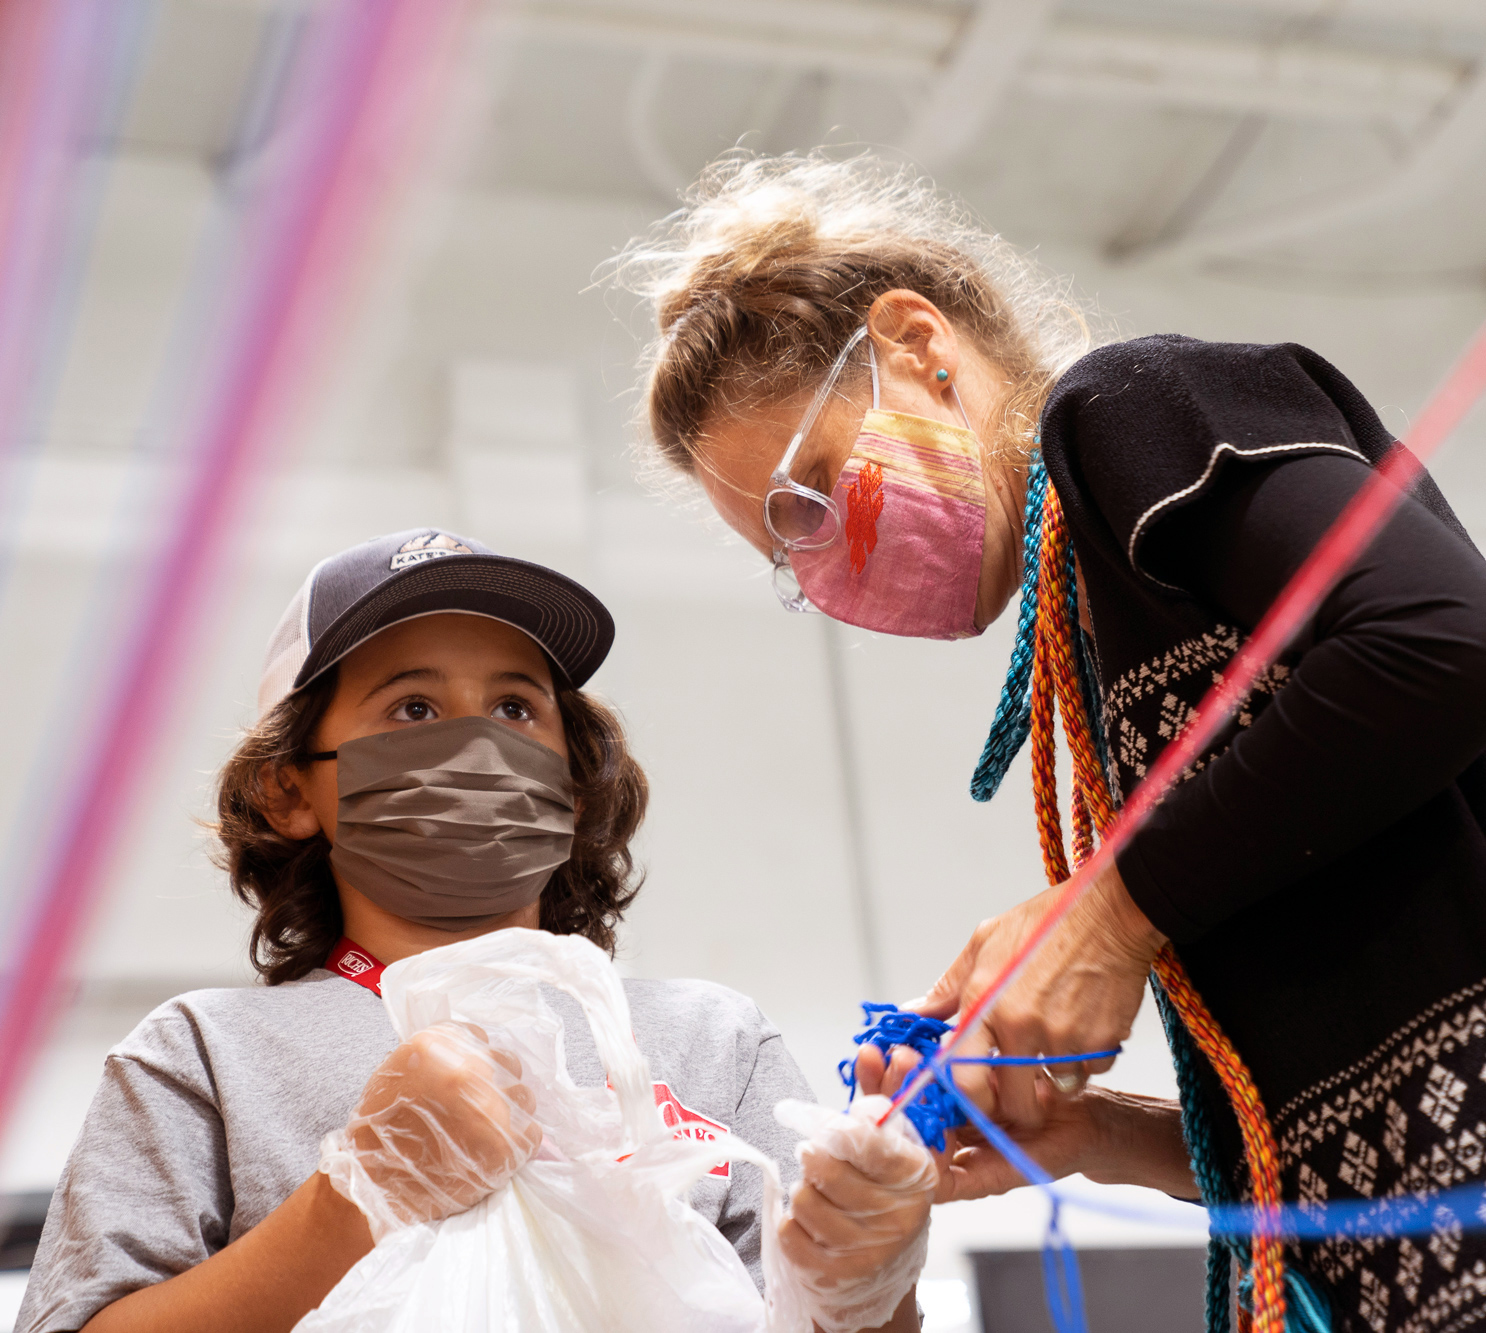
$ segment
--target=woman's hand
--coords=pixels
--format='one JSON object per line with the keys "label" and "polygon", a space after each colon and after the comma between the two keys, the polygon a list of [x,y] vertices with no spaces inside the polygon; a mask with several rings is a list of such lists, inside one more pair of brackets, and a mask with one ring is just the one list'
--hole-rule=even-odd
{"label": "woman's hand", "polygon": [[[959,1054],[1064,1055],[1115,1048],[1128,1037],[1143,995],[1147,972],[1165,940],[1134,904],[1113,866],[1085,891],[1032,955],[977,1032],[969,1035]],[[1055,887],[978,926],[968,945],[925,998],[908,1006],[933,1017],[948,1018],[970,1005],[996,977],[1050,909],[1060,890]],[[957,1083],[981,1108],[1003,1123],[1028,1129],[1041,1123],[1045,1111],[1036,1094],[1037,1069],[960,1065],[955,1069]],[[1071,1071],[1081,1080],[1114,1064],[1112,1057],[1083,1064]]]}
{"label": "woman's hand", "polygon": [[417,1033],[391,1053],[370,1079],[346,1128],[326,1137],[320,1166],[336,1189],[363,1212],[376,1239],[397,1227],[465,1211],[502,1185],[541,1145],[542,1131],[532,1117],[533,1097],[520,1082],[521,1066],[516,1057],[492,1048],[484,1031],[471,1024],[443,1022]]}
{"label": "woman's hand", "polygon": [[[1055,1179],[1097,1168],[1103,1163],[1103,1124],[1099,1117],[1101,1090],[1092,1088],[1076,1098],[1060,1095],[1048,1084],[1039,1080],[1036,1090],[1042,1112],[1036,1127],[1007,1129],[1009,1136]],[[999,1195],[1029,1182],[970,1125],[946,1132],[946,1151],[933,1153],[940,1172],[935,1204]],[[910,1061],[895,1058],[889,1066],[876,1046],[863,1045],[856,1062],[856,1075],[860,1092],[894,1097],[920,1057],[909,1050]]]}
{"label": "woman's hand", "polygon": [[[1055,1180],[1079,1173],[1099,1183],[1142,1185],[1182,1198],[1196,1198],[1197,1192],[1181,1127],[1178,1103],[1090,1086],[1074,1097],[1061,1094],[1049,1083],[1040,1079],[1035,1087],[1042,1115],[1036,1127],[1008,1127],[1008,1135]],[[1029,1182],[970,1125],[946,1133],[946,1152],[934,1154],[941,1174],[934,1202],[940,1203],[1000,1195]],[[864,1045],[855,1065],[861,1091],[894,1096],[918,1057],[906,1065],[895,1060],[889,1068],[877,1048]]]}
{"label": "woman's hand", "polygon": [[846,1116],[812,1105],[786,1102],[777,1113],[785,1124],[811,1136],[800,1147],[802,1178],[792,1193],[789,1215],[780,1224],[779,1238],[786,1269],[802,1291],[805,1304],[818,1327],[828,1333],[884,1326],[898,1312],[915,1282],[926,1255],[929,1213],[939,1174],[930,1153],[898,1126],[880,1128],[873,1122],[888,1107],[885,1099],[860,1099]]}

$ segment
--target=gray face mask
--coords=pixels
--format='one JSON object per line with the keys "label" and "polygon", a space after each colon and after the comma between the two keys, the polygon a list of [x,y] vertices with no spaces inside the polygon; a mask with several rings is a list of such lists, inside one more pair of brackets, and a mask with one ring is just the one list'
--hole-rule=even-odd
{"label": "gray face mask", "polygon": [[348,883],[378,905],[403,918],[449,931],[462,930],[536,902],[553,873],[570,858],[575,822],[572,783],[566,762],[557,753],[486,717],[462,717],[360,738],[339,746],[337,830],[331,856],[332,867]]}

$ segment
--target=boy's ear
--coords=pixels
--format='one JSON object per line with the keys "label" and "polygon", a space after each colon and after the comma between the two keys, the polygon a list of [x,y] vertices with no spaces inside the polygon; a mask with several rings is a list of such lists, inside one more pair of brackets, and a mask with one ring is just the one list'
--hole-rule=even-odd
{"label": "boy's ear", "polygon": [[281,836],[296,842],[310,838],[323,831],[321,824],[313,808],[305,797],[300,786],[293,781],[293,770],[278,768],[266,762],[260,770],[260,789],[267,799],[262,812],[269,825]]}

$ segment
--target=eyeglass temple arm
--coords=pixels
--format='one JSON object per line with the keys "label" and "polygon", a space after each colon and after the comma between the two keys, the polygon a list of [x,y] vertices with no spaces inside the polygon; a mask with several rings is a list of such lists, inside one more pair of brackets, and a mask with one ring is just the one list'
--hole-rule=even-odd
{"label": "eyeglass temple arm", "polygon": [[[787,449],[771,476],[771,483],[787,481],[790,469],[801,446],[822,409],[850,354],[869,332],[865,323],[853,334],[837,357]],[[878,377],[875,357],[868,343],[873,385],[873,407],[878,404]]]}

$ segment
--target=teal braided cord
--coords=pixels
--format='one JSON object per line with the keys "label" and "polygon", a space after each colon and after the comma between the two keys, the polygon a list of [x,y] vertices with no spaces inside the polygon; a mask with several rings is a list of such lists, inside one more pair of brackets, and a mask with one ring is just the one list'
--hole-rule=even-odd
{"label": "teal braided cord", "polygon": [[1007,675],[984,750],[971,780],[971,796],[978,801],[988,801],[995,795],[1014,759],[1029,737],[1031,711],[1030,688],[1035,640],[1042,510],[1048,479],[1040,454],[1034,454],[1028,473],[1024,526],[1023,555],[1024,568],[1016,636]]}
{"label": "teal braided cord", "polygon": [[[1151,984],[1175,1066],[1181,1107],[1183,1133],[1203,1204],[1210,1205],[1236,1202],[1223,1177],[1212,1138],[1211,1124],[1197,1073],[1200,1055],[1179,1015],[1170,1003],[1154,973]],[[1230,1255],[1235,1255],[1246,1265],[1249,1251],[1241,1241],[1209,1236],[1206,1289],[1206,1333],[1230,1333]]]}
{"label": "teal braided cord", "polygon": [[1328,1304],[1293,1265],[1286,1264],[1286,1294],[1287,1306],[1286,1333],[1331,1333],[1332,1327]]}
{"label": "teal braided cord", "polygon": [[[1291,1265],[1287,1263],[1285,1271],[1286,1311],[1285,1333],[1333,1333],[1328,1304],[1309,1282]],[[1253,1273],[1251,1268],[1240,1283],[1238,1299],[1243,1308],[1251,1309],[1252,1301]]]}

